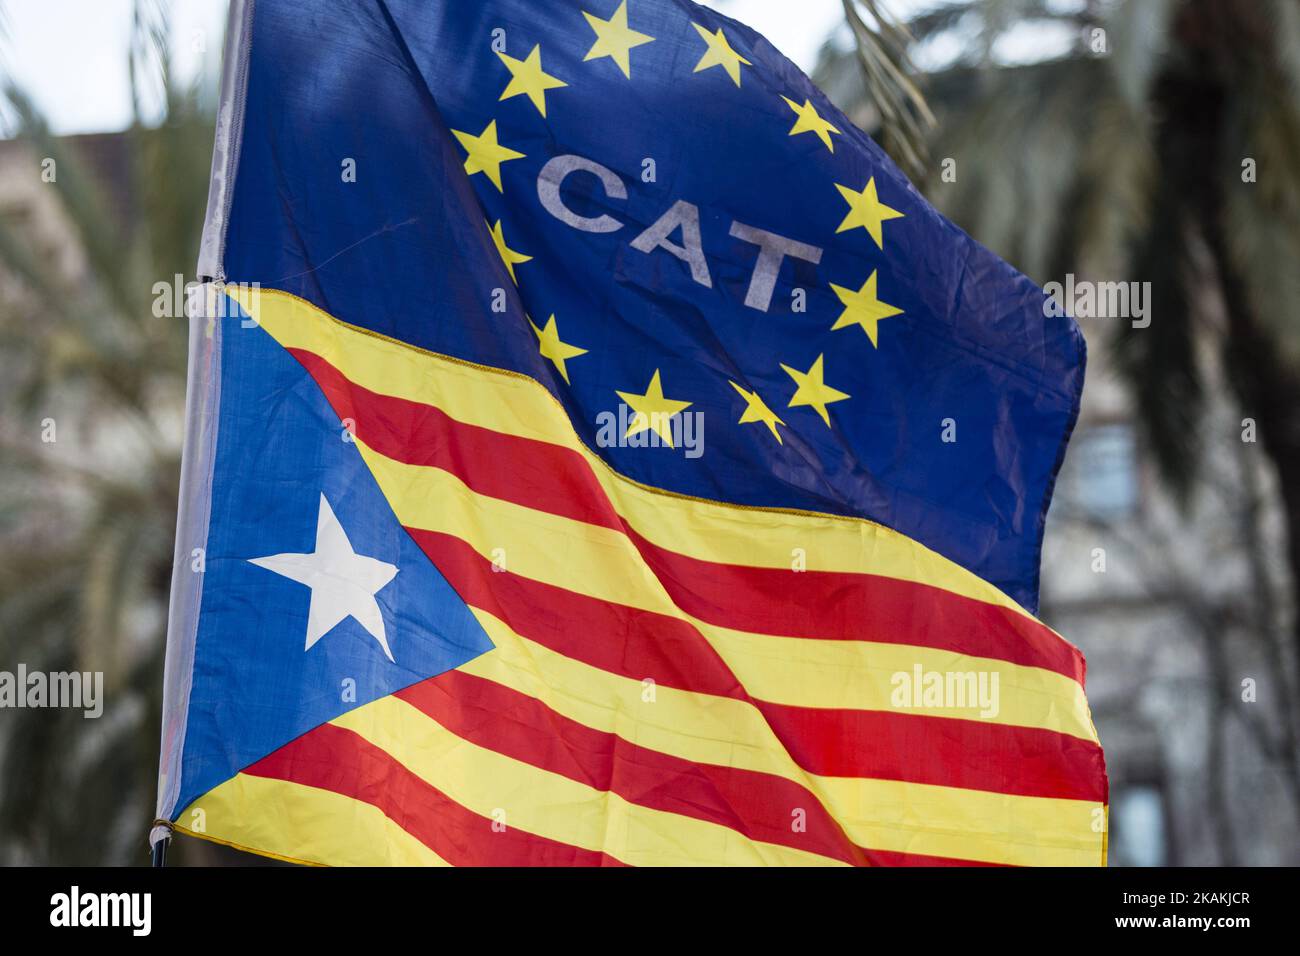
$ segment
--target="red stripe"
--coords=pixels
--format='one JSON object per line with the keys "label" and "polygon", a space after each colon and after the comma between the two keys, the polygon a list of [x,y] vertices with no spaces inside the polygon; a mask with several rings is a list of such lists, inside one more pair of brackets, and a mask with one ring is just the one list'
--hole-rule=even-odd
{"label": "red stripe", "polygon": [[245,769],[244,773],[319,788],[371,804],[449,863],[463,866],[620,866],[625,865],[607,854],[575,847],[511,827],[499,832],[492,829],[493,820],[470,811],[417,776],[390,755],[352,731],[324,723]]}
{"label": "red stripe", "polygon": [[[738,630],[792,637],[863,641],[933,648],[1055,671],[1084,684],[1084,668],[1081,653],[1042,625],[1009,608],[982,602],[936,587],[872,575],[821,571],[794,572],[790,570],[722,564],[681,555],[654,545],[629,527],[626,532],[679,609],[705,622]],[[999,640],[990,647],[990,636]]]}
{"label": "red stripe", "polygon": [[808,708],[761,702],[757,705],[794,760],[802,768],[819,776],[882,779],[1026,796],[1107,802],[1107,788],[1102,751],[1098,744],[1055,731],[993,723],[986,721],[884,711]]}
{"label": "red stripe", "polygon": [[640,681],[650,679],[661,686],[747,701],[751,697],[721,657],[695,627],[678,618],[612,603],[521,576],[513,572],[494,570],[492,563],[457,536],[409,528],[409,533],[465,603],[484,610],[506,623],[512,631],[556,652],[605,671]]}
{"label": "red stripe", "polygon": [[[855,845],[812,793],[795,782],[755,771],[701,764],[645,748],[567,718],[535,698],[473,675],[451,671],[395,694],[462,739],[606,792],[612,792],[640,806],[708,821],[734,830],[753,840],[792,847],[856,865],[972,865],[967,861],[904,853],[872,851]],[[803,831],[794,829],[798,811],[802,811]]]}
{"label": "red stripe", "polygon": [[1105,801],[1105,786],[1101,748],[1095,743],[1045,729],[895,712],[799,707],[754,700],[697,629],[676,618],[614,604],[497,569],[458,537],[417,529],[407,529],[463,600],[498,617],[514,632],[566,657],[639,681],[649,678],[663,686],[746,701],[755,705],[798,766],[817,775],[866,777],[1034,796]]}
{"label": "red stripe", "polygon": [[[623,526],[586,460],[575,450],[458,421],[435,406],[377,393],[351,382],[325,359],[301,348],[288,350],[312,375],[341,419],[353,419],[356,436],[373,449],[394,460],[408,464],[437,467],[457,475],[477,493],[595,525],[621,530]],[[496,461],[502,467],[482,467]],[[527,488],[526,500],[520,493]]]}
{"label": "red stripe", "polygon": [[434,406],[376,393],[352,383],[322,357],[296,348],[291,352],[311,373],[341,418],[354,420],[358,437],[382,455],[403,463],[441,468],[457,476],[476,493],[599,526],[626,531],[673,601],[685,611],[705,621],[738,630],[802,638],[869,641],[929,647],[1049,669],[1083,683],[1084,669],[1081,653],[1043,625],[1008,608],[987,604],[937,587],[871,574],[757,568],[704,561],[680,555],[651,543],[626,527],[583,457],[570,449],[459,422]]}

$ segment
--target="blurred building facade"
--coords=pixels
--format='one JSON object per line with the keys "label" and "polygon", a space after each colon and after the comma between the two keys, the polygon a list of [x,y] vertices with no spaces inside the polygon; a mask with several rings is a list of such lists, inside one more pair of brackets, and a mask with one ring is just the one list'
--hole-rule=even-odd
{"label": "blurred building facade", "polygon": [[1291,708],[1288,675],[1294,673],[1284,639],[1288,617],[1284,531],[1273,473],[1221,377],[1216,380],[1199,476],[1187,503],[1176,501],[1156,474],[1132,411],[1133,395],[1114,371],[1105,324],[1125,319],[1081,320],[1091,344],[1082,411],[1056,490],[1044,540],[1041,616],[1085,652],[1088,662],[1088,695],[1107,759],[1112,791],[1110,854],[1116,865],[1293,865],[1300,860],[1294,769],[1285,756]]}

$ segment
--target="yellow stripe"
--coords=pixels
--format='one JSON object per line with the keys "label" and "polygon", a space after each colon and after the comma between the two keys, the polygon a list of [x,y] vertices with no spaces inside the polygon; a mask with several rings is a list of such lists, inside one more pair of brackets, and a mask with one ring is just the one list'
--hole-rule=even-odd
{"label": "yellow stripe", "polygon": [[488,819],[503,820],[506,826],[592,851],[602,851],[623,862],[641,866],[843,865],[818,854],[753,840],[716,823],[632,804],[622,797],[479,746],[460,737],[400,699],[387,696],[335,719],[332,724],[354,731],[382,749],[452,800]]}
{"label": "yellow stripe", "polygon": [[436,406],[462,422],[575,450],[585,458],[616,509],[640,535],[660,546],[701,560],[789,569],[796,547],[805,557],[807,569],[876,574],[935,586],[1028,615],[1020,606],[993,586],[902,534],[862,519],[783,509],[746,507],[681,496],[640,484],[614,471],[580,441],[563,407],[543,385],[528,376],[443,356],[348,325],[287,292],[230,287],[226,291],[284,347],[309,350],[327,361],[353,382],[375,392]]}
{"label": "yellow stripe", "polygon": [[997,675],[998,684],[997,710],[989,716],[977,705],[965,707],[902,706],[905,713],[948,718],[981,719],[990,723],[1046,729],[1097,742],[1083,687],[1073,680],[1052,671],[938,649],[901,644],[780,637],[743,632],[695,622],[708,641],[754,699],[793,706],[833,709],[899,710],[894,701],[896,675],[905,674],[912,680],[919,665],[923,673]]}
{"label": "yellow stripe", "polygon": [[[520,576],[607,601],[675,617],[696,627],[754,697],[776,703],[891,711],[892,676],[900,671],[911,675],[917,663],[926,671],[998,674],[1000,706],[989,722],[1049,729],[1093,741],[1097,739],[1081,685],[1052,671],[928,648],[852,641],[821,641],[756,635],[709,625],[680,610],[625,534],[475,493],[456,476],[440,469],[399,463],[375,452],[358,439],[354,441],[402,524],[457,536],[489,560],[504,554],[505,568]],[[909,708],[908,712],[945,717],[976,717],[979,709]]]}
{"label": "yellow stripe", "polygon": [[798,767],[756,709],[744,702],[657,686],[650,701],[640,681],[601,671],[522,638],[488,612],[474,610],[496,649],[461,666],[461,670],[536,698],[567,718],[652,750],[693,761],[772,774],[800,783],[815,794],[857,844],[877,849],[1022,865],[1098,865],[1101,835],[1091,832],[1092,811],[1101,805],[1094,802],[1008,795],[895,781],[817,776]]}
{"label": "yellow stripe", "polygon": [[371,804],[329,791],[295,783],[240,773],[193,802],[178,818],[177,829],[195,836],[291,862],[351,866],[447,866],[445,860]]}

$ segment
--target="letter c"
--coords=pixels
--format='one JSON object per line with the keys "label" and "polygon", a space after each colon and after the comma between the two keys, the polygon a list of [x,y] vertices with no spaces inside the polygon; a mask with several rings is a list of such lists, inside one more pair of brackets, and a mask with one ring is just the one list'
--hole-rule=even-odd
{"label": "letter c", "polygon": [[560,221],[579,230],[595,233],[610,233],[622,228],[623,224],[611,216],[586,217],[576,214],[564,204],[560,192],[561,186],[569,174],[577,170],[582,170],[595,174],[600,180],[607,196],[624,201],[628,195],[625,185],[615,172],[596,162],[576,155],[561,155],[548,161],[538,176],[538,196],[543,207]]}

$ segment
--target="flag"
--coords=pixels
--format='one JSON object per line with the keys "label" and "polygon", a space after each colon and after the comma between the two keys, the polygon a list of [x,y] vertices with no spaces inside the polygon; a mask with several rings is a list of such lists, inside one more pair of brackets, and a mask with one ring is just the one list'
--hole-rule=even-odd
{"label": "flag", "polygon": [[1105,861],[1107,782],[1078,650],[1034,617],[1042,525],[1083,386],[1084,344],[1071,318],[1045,315],[1043,291],[937,214],[877,146],[761,35],[686,0],[234,2],[199,275],[208,281],[206,314],[192,320],[187,432],[169,634],[158,815],[176,829],[286,860],[328,864],[608,865],[1096,865]]}

